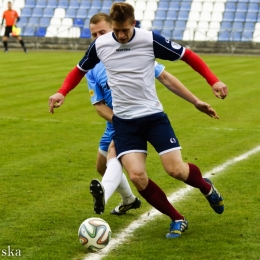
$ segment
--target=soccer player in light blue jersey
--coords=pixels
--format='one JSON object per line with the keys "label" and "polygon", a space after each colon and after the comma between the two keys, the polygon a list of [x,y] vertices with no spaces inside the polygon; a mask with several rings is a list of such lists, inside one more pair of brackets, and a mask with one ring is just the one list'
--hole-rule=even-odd
{"label": "soccer player in light blue jersey", "polygon": [[[122,2],[112,4],[110,15],[113,32],[107,33],[97,38],[90,46],[85,55],[78,64],[67,76],[58,92],[49,98],[49,110],[52,114],[54,109],[61,106],[67,93],[77,86],[86,73],[102,61],[105,67],[108,78],[108,84],[111,89],[113,104],[113,115],[112,119],[115,132],[112,138],[115,144],[117,157],[122,164],[139,193],[148,203],[171,219],[170,229],[166,236],[168,238],[177,238],[188,228],[188,221],[171,204],[162,190],[152,180],[148,178],[145,165],[147,152],[147,142],[151,143],[158,153],[165,170],[169,176],[200,190],[216,213],[222,214],[224,210],[223,198],[209,179],[203,178],[200,169],[194,164],[183,162],[181,152],[181,147],[167,116],[163,111],[163,107],[157,96],[154,80],[154,62],[156,58],[174,61],[181,60],[185,62],[206,79],[216,97],[224,99],[227,95],[227,87],[211,71],[202,59],[190,50],[153,32],[135,28],[134,8],[130,4]],[[214,118],[218,118],[216,112],[208,105],[201,101],[186,89],[171,85],[172,80],[170,73],[162,73],[162,83],[172,92],[184,98],[200,110]]]}

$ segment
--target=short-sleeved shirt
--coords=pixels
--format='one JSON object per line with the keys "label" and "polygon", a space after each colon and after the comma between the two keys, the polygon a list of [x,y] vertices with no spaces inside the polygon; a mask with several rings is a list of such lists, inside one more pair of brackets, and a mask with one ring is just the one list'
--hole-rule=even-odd
{"label": "short-sleeved shirt", "polygon": [[6,22],[6,26],[13,26],[15,23],[18,17],[19,17],[18,14],[15,10],[6,10],[5,12],[4,10],[3,16],[3,20],[4,18]]}
{"label": "short-sleeved shirt", "polygon": [[[112,102],[111,90],[107,82],[107,77],[105,68],[102,62],[100,62],[91,70],[87,72],[86,76],[91,102],[93,105],[103,100],[105,104],[112,109],[113,109]],[[114,134],[114,130],[113,125],[109,122],[107,120],[106,125],[107,123],[106,129],[102,137],[101,138],[99,146],[101,150],[105,151],[107,152],[110,143]],[[159,77],[165,68],[165,66],[156,62],[155,61],[154,74],[155,78]]]}
{"label": "short-sleeved shirt", "polygon": [[132,37],[128,43],[122,44],[118,42],[113,32],[108,33],[99,37],[92,43],[84,56],[77,66],[81,70],[86,72],[96,66],[101,60],[105,67],[108,78],[107,83],[111,89],[112,97],[113,112],[117,117],[125,119],[139,118],[145,116],[161,112],[163,111],[163,107],[157,96],[154,79],[154,62],[156,58],[174,61],[181,59],[186,49],[180,45],[150,31],[134,28],[134,32]]}

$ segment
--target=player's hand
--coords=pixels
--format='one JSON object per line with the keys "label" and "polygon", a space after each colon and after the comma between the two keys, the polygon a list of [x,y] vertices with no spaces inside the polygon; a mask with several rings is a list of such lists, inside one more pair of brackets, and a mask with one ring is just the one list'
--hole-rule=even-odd
{"label": "player's hand", "polygon": [[58,108],[64,103],[65,97],[65,96],[60,93],[57,93],[49,97],[49,112],[53,114],[54,112],[54,108]]}
{"label": "player's hand", "polygon": [[213,108],[212,109],[210,105],[202,101],[199,101],[195,104],[193,105],[200,111],[210,116],[211,117],[216,118],[214,119],[219,119],[219,117],[214,109]]}
{"label": "player's hand", "polygon": [[226,95],[227,97],[228,91],[227,87],[224,83],[220,81],[216,83],[212,86],[212,90],[214,94],[217,98],[225,99]]}

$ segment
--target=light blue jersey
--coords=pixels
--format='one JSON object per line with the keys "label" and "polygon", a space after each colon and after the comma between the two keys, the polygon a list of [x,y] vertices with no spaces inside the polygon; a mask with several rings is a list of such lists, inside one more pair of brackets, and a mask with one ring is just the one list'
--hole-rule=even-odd
{"label": "light blue jersey", "polygon": [[[112,104],[112,100],[111,91],[109,86],[107,82],[107,79],[106,70],[102,62],[99,62],[94,68],[87,72],[86,76],[91,102],[93,105],[101,101],[103,101],[106,105],[112,109],[113,109]],[[106,125],[106,129],[102,137],[101,138],[99,148],[107,153],[109,145],[112,140],[112,138],[114,131],[113,125],[109,122],[107,120]],[[165,67],[161,64],[155,62],[155,77],[157,78],[163,71]]]}

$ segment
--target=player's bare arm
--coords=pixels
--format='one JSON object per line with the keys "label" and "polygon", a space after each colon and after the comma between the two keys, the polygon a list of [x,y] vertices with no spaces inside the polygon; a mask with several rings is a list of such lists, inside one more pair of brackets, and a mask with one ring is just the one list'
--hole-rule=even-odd
{"label": "player's bare arm", "polygon": [[94,105],[95,108],[98,114],[107,121],[110,121],[108,122],[112,123],[113,111],[112,109],[105,104],[103,103],[105,102],[101,101],[95,104]]}
{"label": "player's bare arm", "polygon": [[219,118],[215,110],[210,107],[210,105],[202,101],[198,98],[192,93],[175,77],[171,74],[166,71],[163,71],[157,79],[172,92],[182,98],[191,103],[200,111],[210,116],[211,117],[218,119]]}

